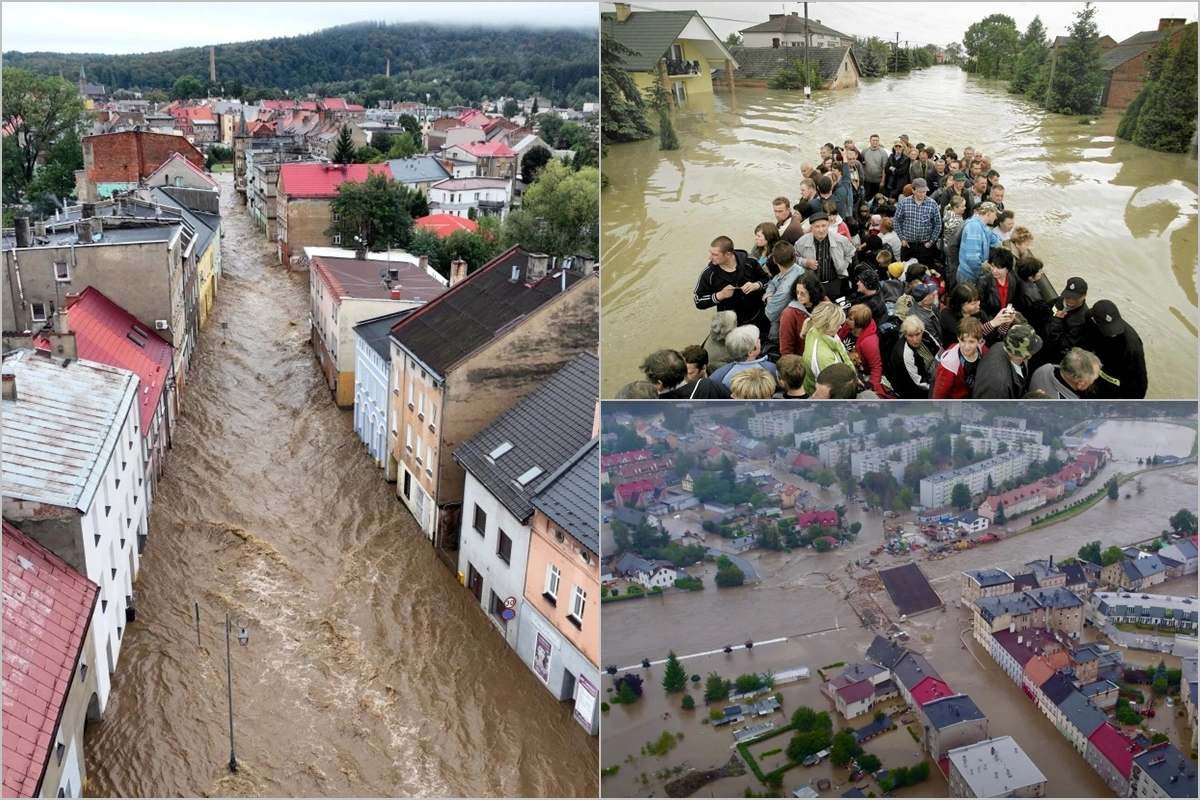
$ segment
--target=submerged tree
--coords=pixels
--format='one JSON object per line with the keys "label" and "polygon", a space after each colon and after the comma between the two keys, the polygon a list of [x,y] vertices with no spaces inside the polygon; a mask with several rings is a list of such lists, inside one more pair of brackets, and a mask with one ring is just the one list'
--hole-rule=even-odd
{"label": "submerged tree", "polygon": [[1090,1],[1077,13],[1069,32],[1070,41],[1056,59],[1047,95],[1047,109],[1053,112],[1067,114],[1094,114],[1099,110],[1101,95],[1105,80],[1100,52],[1098,28],[1095,19],[1096,9]]}
{"label": "submerged tree", "polygon": [[642,140],[652,137],[654,133],[645,119],[645,102],[630,74],[625,67],[625,57],[641,55],[606,33],[601,34],[601,128],[602,142],[606,144]]}
{"label": "submerged tree", "polygon": [[1118,130],[1118,136],[1129,138],[1137,145],[1164,152],[1186,152],[1196,132],[1197,106],[1197,25],[1193,23],[1185,28],[1176,45],[1169,45],[1169,37],[1164,37],[1153,51],[1153,59],[1148,58],[1148,75],[1146,83],[1131,106]]}
{"label": "submerged tree", "polygon": [[644,90],[645,98],[647,106],[656,112],[659,124],[659,142],[661,150],[677,150],[680,146],[671,118],[670,113],[673,104],[671,95],[665,86],[666,76],[664,64],[660,61],[655,71],[653,84]]}
{"label": "submerged tree", "polygon": [[1040,103],[1044,98],[1045,87],[1048,80],[1048,67],[1050,59],[1050,48],[1046,38],[1045,26],[1036,15],[1018,42],[1019,54],[1013,76],[1008,89],[1010,93],[1023,94]]}
{"label": "submerged tree", "polygon": [[1013,73],[1018,53],[1019,32],[1012,17],[1002,14],[993,14],[971,25],[964,34],[963,43],[967,56],[971,59],[968,63],[969,71],[974,71],[986,78],[1009,78]]}

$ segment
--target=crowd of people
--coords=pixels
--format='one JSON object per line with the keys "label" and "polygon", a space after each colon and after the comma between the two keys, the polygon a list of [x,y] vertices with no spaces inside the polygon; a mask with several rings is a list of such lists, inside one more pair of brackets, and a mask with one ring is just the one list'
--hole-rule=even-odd
{"label": "crowd of people", "polygon": [[697,309],[714,312],[705,341],[649,354],[641,366],[645,379],[623,386],[618,398],[716,399],[815,398],[995,399],[1036,398],[1144,399],[1149,381],[1141,338],[1110,299],[1089,304],[1087,279],[1072,275],[1055,291],[1043,263],[1032,253],[1033,235],[1005,205],[1006,191],[988,156],[972,147],[943,151],[899,136],[888,151],[874,134],[861,151],[852,140],[823,146],[817,160],[802,163],[798,201],[782,195],[772,201],[773,218],[754,227],[752,246],[741,250],[728,235],[717,236],[708,247],[708,262],[697,278],[692,299]]}

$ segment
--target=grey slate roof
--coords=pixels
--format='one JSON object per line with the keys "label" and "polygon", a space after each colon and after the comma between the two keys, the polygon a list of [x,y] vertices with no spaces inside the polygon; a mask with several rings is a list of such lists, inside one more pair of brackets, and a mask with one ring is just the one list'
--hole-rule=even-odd
{"label": "grey slate roof", "polygon": [[[581,448],[591,441],[596,399],[599,395],[598,357],[591,353],[582,353],[478,433],[465,441],[454,451],[453,457],[519,520],[526,521],[533,513],[538,488],[552,475],[577,457]],[[523,486],[516,480],[535,467],[543,471]],[[512,444],[511,449],[494,459],[489,455],[504,443]],[[598,471],[592,482],[593,495],[599,490]],[[590,526],[594,529],[599,519],[593,519]]]}
{"label": "grey slate roof", "polygon": [[[560,294],[562,278],[555,278],[557,271],[550,271],[545,279],[530,287],[521,280],[511,281],[513,267],[525,270],[530,254],[519,246],[514,246],[488,264],[471,272],[468,277],[397,325],[391,336],[442,379],[459,362],[493,340],[500,330],[535,312]],[[567,272],[566,283],[568,289],[584,278],[573,272]]]}
{"label": "grey slate roof", "polygon": [[[729,48],[738,65],[737,79],[768,80],[780,70],[791,68],[794,63],[803,63],[805,47],[751,48],[740,46]],[[817,65],[824,80],[831,80],[836,76],[850,48],[846,47],[813,47],[810,52],[810,63]],[[725,77],[724,67],[719,67],[714,74],[714,80]],[[849,56],[861,74],[857,59],[851,51]]]}
{"label": "grey slate roof", "polygon": [[1060,565],[1060,569],[1066,576],[1066,585],[1070,586],[1083,584],[1087,584],[1087,578],[1081,565],[1077,562],[1073,562],[1065,565]]}
{"label": "grey slate roof", "polygon": [[[788,14],[784,15],[770,15],[778,18],[740,30],[740,33],[776,33],[774,32],[804,34],[806,21],[804,17]],[[808,18],[807,23],[809,35],[819,35],[849,39],[854,38],[829,27],[812,18]]]}
{"label": "grey slate roof", "polygon": [[872,662],[890,669],[902,658],[906,651],[903,647],[892,642],[880,635],[876,635],[866,653],[867,658]]}
{"label": "grey slate roof", "polygon": [[[572,460],[544,482],[534,501],[534,506],[579,541],[595,555],[599,555],[599,476],[600,472],[599,441],[598,436],[583,446]],[[592,399],[598,396],[598,388]]]}
{"label": "grey slate roof", "polygon": [[415,311],[415,307],[365,320],[354,326],[355,333],[364,339],[367,345],[373,349],[387,364],[390,360],[390,344],[389,335],[391,328],[400,321]]}
{"label": "grey slate roof", "polygon": [[1134,763],[1159,785],[1168,797],[1197,797],[1197,768],[1174,744],[1167,742],[1154,746],[1134,757]]}
{"label": "grey slate roof", "polygon": [[943,730],[959,723],[986,719],[986,716],[969,696],[965,694],[957,694],[931,701],[920,707],[929,720],[929,724],[936,730]]}
{"label": "grey slate roof", "polygon": [[1164,31],[1155,30],[1140,32],[1120,42],[1117,46],[1102,54],[1101,63],[1104,71],[1110,71],[1116,68],[1151,49],[1164,37],[1178,30],[1178,26]]}
{"label": "grey slate roof", "polygon": [[625,67],[628,71],[649,72],[654,70],[659,60],[664,56],[691,19],[699,14],[694,11],[676,11],[633,12],[626,21],[618,23],[614,12],[601,13],[601,32],[608,35],[640,54],[624,57]]}
{"label": "grey slate roof", "polygon": [[1075,689],[1071,681],[1061,673],[1055,673],[1042,684],[1041,689],[1046,696],[1049,702],[1058,707]]}
{"label": "grey slate roof", "polygon": [[1139,558],[1134,561],[1134,565],[1142,576],[1147,577],[1165,572],[1163,565],[1156,554],[1145,558]]}
{"label": "grey slate roof", "polygon": [[1067,718],[1076,728],[1080,730],[1084,737],[1088,737],[1106,721],[1106,715],[1098,709],[1085,695],[1078,691],[1071,691],[1062,701],[1057,704]]}
{"label": "grey slate roof", "polygon": [[1013,581],[1013,577],[1007,572],[1001,569],[995,568],[987,568],[987,569],[968,571],[963,573],[975,580],[982,587],[989,587],[1006,583]]}
{"label": "grey slate roof", "polygon": [[908,652],[892,668],[897,681],[909,689],[910,691],[926,678],[931,677],[940,679],[939,675],[925,658],[919,654]]}
{"label": "grey slate roof", "polygon": [[156,188],[150,193],[155,203],[180,209],[182,216],[195,231],[195,243],[193,251],[198,259],[210,245],[220,221],[219,216],[194,212],[172,197],[161,188]]}

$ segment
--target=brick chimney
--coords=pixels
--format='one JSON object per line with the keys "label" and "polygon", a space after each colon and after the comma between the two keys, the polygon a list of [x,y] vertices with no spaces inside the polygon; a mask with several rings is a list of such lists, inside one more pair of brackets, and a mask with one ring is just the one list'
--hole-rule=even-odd
{"label": "brick chimney", "polygon": [[468,273],[468,265],[466,261],[461,259],[455,259],[450,264],[450,275],[449,286],[452,287],[456,285],[466,278]]}
{"label": "brick chimney", "polygon": [[1186,24],[1186,20],[1182,18],[1160,18],[1159,25],[1157,30],[1160,31],[1175,27],[1180,27]]}
{"label": "brick chimney", "polygon": [[26,216],[15,217],[14,224],[14,230],[16,247],[22,248],[26,248],[30,246],[31,242],[30,229],[31,231],[30,218]]}
{"label": "brick chimney", "polygon": [[549,256],[545,254],[537,254],[529,253],[525,274],[525,284],[531,286],[539,282],[546,276],[549,262]]}
{"label": "brick chimney", "polygon": [[615,3],[617,22],[626,22],[632,13],[631,3]]}
{"label": "brick chimney", "polygon": [[15,374],[5,371],[2,376],[2,399],[6,401],[16,401],[17,397],[16,378]]}
{"label": "brick chimney", "polygon": [[77,303],[80,297],[79,293],[66,293],[64,296],[65,305],[66,309],[70,309],[75,303]]}

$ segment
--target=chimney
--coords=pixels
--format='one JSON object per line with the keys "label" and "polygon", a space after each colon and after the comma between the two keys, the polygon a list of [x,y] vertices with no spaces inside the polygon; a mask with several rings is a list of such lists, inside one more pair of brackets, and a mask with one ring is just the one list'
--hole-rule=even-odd
{"label": "chimney", "polygon": [[450,277],[449,286],[452,287],[456,285],[466,278],[468,273],[468,263],[464,260],[460,258],[453,260],[450,264]]}
{"label": "chimney", "polygon": [[584,254],[577,254],[572,261],[572,269],[577,273],[584,276],[591,275],[595,270],[595,257]]}
{"label": "chimney", "polygon": [[1186,22],[1186,20],[1182,18],[1160,18],[1159,25],[1157,30],[1162,31],[1170,28],[1183,26]]}
{"label": "chimney", "polygon": [[769,21],[777,21],[783,19],[785,15],[783,14],[769,14]]}
{"label": "chimney", "polygon": [[65,304],[65,308],[69,309],[79,300],[80,296],[78,293],[68,293],[64,295]]}
{"label": "chimney", "polygon": [[54,311],[53,320],[53,330],[55,334],[64,335],[70,333],[67,310],[65,308]]}
{"label": "chimney", "polygon": [[92,203],[85,203],[87,202],[81,204],[81,219],[87,219],[94,216],[95,212],[95,205]]}
{"label": "chimney", "polygon": [[30,218],[26,216],[15,217],[14,224],[16,247],[21,248],[26,248],[30,246]]}
{"label": "chimney", "polygon": [[631,4],[627,3],[614,3],[616,8],[617,22],[626,22],[632,13]]}
{"label": "chimney", "polygon": [[2,399],[8,401],[17,401],[17,396],[15,373],[4,372],[2,376]]}
{"label": "chimney", "polygon": [[545,277],[548,269],[549,257],[545,254],[539,254],[529,253],[525,276],[525,283],[530,286],[537,283]]}
{"label": "chimney", "polygon": [[98,242],[101,240],[103,233],[103,227],[101,219],[98,217],[92,217],[89,221],[89,229],[90,237],[92,242]]}
{"label": "chimney", "polygon": [[390,288],[389,292],[391,300],[401,300],[401,287],[398,285]]}
{"label": "chimney", "polygon": [[44,237],[47,235],[47,231],[45,221],[41,220],[33,222],[33,231],[35,237]]}
{"label": "chimney", "polygon": [[427,255],[422,255],[418,257],[418,266],[423,270],[428,270],[429,260]]}

